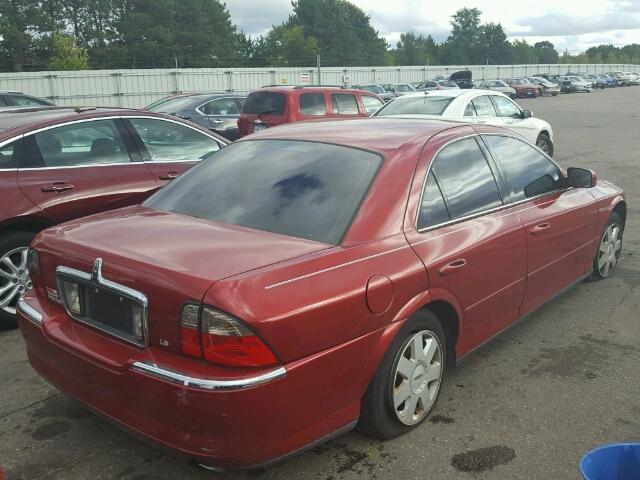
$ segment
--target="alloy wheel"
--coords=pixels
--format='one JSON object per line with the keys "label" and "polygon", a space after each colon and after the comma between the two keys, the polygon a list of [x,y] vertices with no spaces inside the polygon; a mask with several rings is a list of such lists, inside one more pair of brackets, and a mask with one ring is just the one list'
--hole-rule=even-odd
{"label": "alloy wheel", "polygon": [[441,383],[444,369],[443,360],[443,351],[437,336],[429,330],[423,330],[410,337],[401,348],[394,372],[392,387],[392,398],[394,410],[398,419],[405,425],[414,425],[420,422],[430,411],[437,397]]}
{"label": "alloy wheel", "polygon": [[613,223],[605,230],[599,247],[597,263],[598,272],[601,277],[605,278],[611,275],[618,262],[622,246],[621,229],[620,225]]}
{"label": "alloy wheel", "polygon": [[11,315],[16,315],[16,305],[19,297],[26,291],[32,288],[32,284],[27,267],[27,259],[28,247],[19,247],[5,253],[0,259],[0,310]]}
{"label": "alloy wheel", "polygon": [[549,144],[546,140],[542,139],[539,138],[536,143],[536,146],[541,149],[541,150],[547,154],[549,154],[550,148]]}

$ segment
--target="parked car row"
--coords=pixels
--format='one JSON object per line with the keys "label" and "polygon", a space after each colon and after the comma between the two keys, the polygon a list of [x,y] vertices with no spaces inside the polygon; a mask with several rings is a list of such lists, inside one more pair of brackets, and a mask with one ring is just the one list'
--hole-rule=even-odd
{"label": "parked car row", "polygon": [[[31,365],[46,380],[119,425],[214,470],[261,467],[355,428],[375,438],[389,439],[410,431],[426,420],[435,407],[449,367],[563,291],[585,279],[611,277],[620,258],[627,208],[623,190],[583,168],[562,169],[552,158],[554,135],[550,125],[517,105],[508,94],[481,88],[409,91],[387,103],[373,91],[329,86],[268,86],[246,96],[182,94],[151,104],[147,110],[46,107],[0,112],[0,222],[0,322],[19,323]],[[231,143],[216,132],[243,137]]]}

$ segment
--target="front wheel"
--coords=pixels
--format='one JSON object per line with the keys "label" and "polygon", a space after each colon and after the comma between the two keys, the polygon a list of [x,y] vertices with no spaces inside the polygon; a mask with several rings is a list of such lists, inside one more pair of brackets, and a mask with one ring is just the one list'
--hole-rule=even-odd
{"label": "front wheel", "polygon": [[620,218],[616,213],[612,213],[605,227],[597,253],[593,261],[593,268],[592,279],[599,280],[611,276],[620,259],[622,245],[623,223]]}
{"label": "front wheel", "polygon": [[32,286],[27,266],[27,253],[29,245],[35,235],[30,232],[12,232],[0,238],[0,329],[17,328],[16,307],[19,297]]}
{"label": "front wheel", "polygon": [[415,428],[427,418],[435,406],[445,374],[447,354],[445,336],[440,322],[431,311],[423,311],[409,319],[394,339],[386,353],[362,401],[361,412],[358,427],[360,431],[375,438],[388,439],[401,435]]}
{"label": "front wheel", "polygon": [[544,133],[540,133],[536,141],[536,146],[544,152],[551,157],[553,157],[554,149],[553,143],[551,139],[548,135]]}

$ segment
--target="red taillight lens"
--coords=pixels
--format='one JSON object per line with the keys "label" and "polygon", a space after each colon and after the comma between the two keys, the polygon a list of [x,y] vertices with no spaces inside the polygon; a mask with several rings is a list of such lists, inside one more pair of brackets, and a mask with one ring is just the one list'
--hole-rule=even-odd
{"label": "red taillight lens", "polygon": [[207,361],[228,366],[251,366],[256,367],[273,365],[279,362],[267,345],[239,320],[209,307],[203,307],[193,304],[188,304],[183,307],[180,324],[182,352],[186,355],[198,358],[204,357]]}
{"label": "red taillight lens", "polygon": [[202,340],[205,359],[212,362],[233,366],[267,366],[277,363],[276,357],[260,338],[255,335],[249,328],[236,319],[221,312],[205,307],[202,312]]}

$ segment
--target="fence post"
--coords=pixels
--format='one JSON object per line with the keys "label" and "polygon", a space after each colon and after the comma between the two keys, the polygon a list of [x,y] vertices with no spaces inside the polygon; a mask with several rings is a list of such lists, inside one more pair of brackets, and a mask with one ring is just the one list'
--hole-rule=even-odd
{"label": "fence post", "polygon": [[225,74],[227,77],[227,90],[228,92],[232,92],[234,91],[233,86],[233,71],[226,71]]}
{"label": "fence post", "polygon": [[270,70],[269,72],[271,76],[271,80],[270,84],[272,85],[276,85],[277,83],[276,77],[277,71],[275,70]]}
{"label": "fence post", "polygon": [[51,74],[46,76],[49,80],[50,94],[49,98],[55,103],[55,99],[57,98],[55,84],[55,79],[58,75]]}
{"label": "fence post", "polygon": [[115,77],[116,83],[116,92],[113,94],[118,97],[118,105],[119,107],[123,107],[123,102],[122,97],[123,95],[121,85],[121,81],[120,77],[122,76],[122,72],[116,72],[111,74],[111,76]]}

